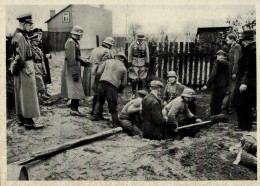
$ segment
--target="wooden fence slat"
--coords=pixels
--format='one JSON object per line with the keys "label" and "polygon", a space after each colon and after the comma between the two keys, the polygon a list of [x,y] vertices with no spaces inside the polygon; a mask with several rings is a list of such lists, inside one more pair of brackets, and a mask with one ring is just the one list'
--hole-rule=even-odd
{"label": "wooden fence slat", "polygon": [[174,65],[173,70],[177,72],[177,66],[178,58],[177,60],[178,52],[178,43],[176,42],[174,46]]}
{"label": "wooden fence slat", "polygon": [[189,81],[188,85],[191,86],[193,85],[193,81],[192,83],[193,77],[192,79],[193,75],[193,67],[194,53],[194,43],[190,43],[190,48],[189,46],[190,50],[189,65]]}
{"label": "wooden fence slat", "polygon": [[204,86],[207,82],[208,78],[208,68],[209,54],[209,48],[207,48],[206,51],[205,60],[204,75]]}
{"label": "wooden fence slat", "polygon": [[162,67],[162,62],[163,58],[162,60],[163,47],[161,41],[159,44],[159,52],[158,67],[158,77],[160,77],[161,79],[162,75],[161,73]]}
{"label": "wooden fence slat", "polygon": [[199,73],[200,71],[199,76],[199,90],[202,86],[202,81],[203,69],[203,65],[204,55],[202,54],[200,54],[200,55],[199,59],[200,57],[199,63],[200,69]]}
{"label": "wooden fence slat", "polygon": [[180,51],[178,57],[179,55],[179,67],[178,71],[179,69],[178,74],[179,82],[182,83],[183,83],[182,76],[183,78],[183,70],[182,72],[183,68],[183,59],[184,55],[183,50],[183,42],[180,42]]}
{"label": "wooden fence slat", "polygon": [[187,67],[188,53],[188,44],[190,43],[186,42],[185,46],[184,59],[184,75],[183,84],[185,84],[186,86],[187,82]]}
{"label": "wooden fence slat", "polygon": [[198,85],[198,83],[197,85],[198,79],[197,80],[198,76],[198,66],[199,56],[198,49],[196,46],[195,51],[195,59],[194,70],[194,74],[193,89],[196,90]]}
{"label": "wooden fence slat", "polygon": [[169,70],[170,72],[173,68],[172,67],[173,53],[173,42],[170,42],[169,53]]}
{"label": "wooden fence slat", "polygon": [[165,44],[164,49],[164,59],[163,74],[163,78],[166,79],[167,79],[167,73],[168,69],[167,68],[169,56],[168,58],[168,43],[167,42],[163,43]]}

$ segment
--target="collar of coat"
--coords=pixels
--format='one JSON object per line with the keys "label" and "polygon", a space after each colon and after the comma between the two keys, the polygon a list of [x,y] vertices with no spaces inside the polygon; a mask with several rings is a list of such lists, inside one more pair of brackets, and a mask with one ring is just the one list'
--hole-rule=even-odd
{"label": "collar of coat", "polygon": [[19,28],[17,28],[16,31],[16,33],[21,33],[27,40],[28,38],[28,32]]}
{"label": "collar of coat", "polygon": [[69,38],[73,39],[77,44],[79,44],[77,39],[76,39],[72,37]]}

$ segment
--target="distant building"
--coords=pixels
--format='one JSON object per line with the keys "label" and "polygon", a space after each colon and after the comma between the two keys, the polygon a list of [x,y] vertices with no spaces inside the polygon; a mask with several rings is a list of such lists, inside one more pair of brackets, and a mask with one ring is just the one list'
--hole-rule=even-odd
{"label": "distant building", "polygon": [[56,14],[54,10],[50,10],[50,18],[44,23],[48,23],[48,32],[70,32],[75,25],[79,25],[83,28],[84,32],[83,38],[79,41],[82,49],[87,49],[96,47],[96,35],[99,35],[99,44],[103,41],[106,36],[112,36],[112,11],[104,9],[104,5],[100,5],[100,7],[94,7],[87,5],[69,5]]}
{"label": "distant building", "polygon": [[197,29],[196,40],[197,43],[202,43],[200,44],[207,43],[213,43],[211,42],[218,43],[219,43],[223,40],[221,39],[225,39],[225,37],[227,34],[227,32],[233,27],[202,27]]}

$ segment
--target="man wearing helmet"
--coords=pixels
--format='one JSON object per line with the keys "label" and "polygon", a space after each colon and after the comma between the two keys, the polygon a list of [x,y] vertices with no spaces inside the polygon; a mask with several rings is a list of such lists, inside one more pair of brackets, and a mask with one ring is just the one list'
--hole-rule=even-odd
{"label": "man wearing helmet", "polygon": [[172,100],[181,95],[185,87],[181,84],[177,82],[177,77],[178,77],[175,71],[169,71],[167,75],[168,79],[168,82],[165,88],[164,93],[164,105],[165,105],[171,101]]}
{"label": "man wearing helmet", "polygon": [[142,89],[145,78],[146,78],[149,65],[149,49],[147,44],[144,40],[145,38],[144,34],[140,33],[137,36],[137,37],[136,41],[133,41],[129,47],[128,57],[129,69],[129,77],[132,81],[132,90],[134,94],[136,89],[137,83],[138,85],[138,89],[140,90]]}
{"label": "man wearing helmet", "polygon": [[[90,62],[92,65],[92,67],[87,67],[84,69],[83,78],[83,85],[84,91],[86,96],[94,96],[93,99],[93,101],[91,115],[93,115],[95,106],[97,102],[98,86],[99,79],[97,78],[96,74],[100,65],[106,60],[114,57],[111,52],[110,50],[111,48],[114,44],[114,39],[111,37],[106,37],[101,46],[98,47],[94,49],[91,53]],[[101,109],[100,118],[100,119],[104,119],[103,115],[103,111]]]}
{"label": "man wearing helmet", "polygon": [[61,75],[61,97],[63,98],[67,98],[71,99],[71,110],[70,114],[76,116],[84,116],[79,112],[78,108],[79,104],[79,100],[85,98],[81,77],[81,65],[84,66],[89,66],[90,64],[81,58],[80,46],[78,42],[82,37],[83,35],[83,29],[79,26],[74,26],[71,32],[71,36],[67,41],[65,44],[65,59]]}
{"label": "man wearing helmet", "polygon": [[[195,91],[189,88],[185,88],[182,94],[178,97],[173,100],[165,106],[162,112],[163,116],[166,119],[168,127],[170,131],[170,133],[176,130],[180,126],[185,125],[196,122],[201,122],[201,120],[196,118],[196,116],[192,113],[191,112],[188,107],[188,103],[195,97]],[[166,133],[169,132],[166,128]]]}

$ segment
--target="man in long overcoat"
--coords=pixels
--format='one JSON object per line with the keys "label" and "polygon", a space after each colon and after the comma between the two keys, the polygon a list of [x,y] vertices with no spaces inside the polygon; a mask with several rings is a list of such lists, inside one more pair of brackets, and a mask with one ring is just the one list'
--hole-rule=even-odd
{"label": "man in long overcoat", "polygon": [[143,137],[146,138],[151,139],[155,139],[159,140],[164,138],[164,132],[165,124],[166,120],[163,118],[162,113],[162,109],[161,102],[158,97],[160,90],[163,86],[163,85],[164,84],[159,81],[151,81],[151,92],[143,99],[142,104],[142,109],[143,125],[142,129]]}
{"label": "man in long overcoat", "polygon": [[240,58],[238,62],[238,71],[236,75],[236,81],[232,100],[232,104],[234,105],[237,110],[237,116],[238,126],[240,130],[251,130],[252,126],[252,109],[256,107],[256,43],[254,39],[255,31],[251,30],[247,30],[243,32],[241,40],[242,40],[242,50]]}
{"label": "man in long overcoat", "polygon": [[[18,17],[17,19],[20,24],[20,28],[17,29],[12,39],[12,44],[13,52],[15,60],[12,63],[11,68],[16,66],[17,72],[14,76],[14,86],[15,98],[16,112],[19,122],[19,126],[24,125],[27,127],[36,129],[37,128],[41,128],[44,126],[35,123],[32,118],[40,117],[40,111],[38,99],[36,86],[34,64],[32,58],[31,46],[28,34],[31,28],[32,24],[32,14],[27,14]],[[11,69],[12,73],[14,71]]]}
{"label": "man in long overcoat", "polygon": [[81,66],[87,66],[91,64],[87,62],[81,58],[80,46],[78,42],[82,37],[83,35],[83,30],[82,28],[78,26],[74,26],[71,32],[71,36],[67,41],[65,44],[65,59],[61,75],[61,97],[63,98],[67,98],[71,99],[71,110],[70,114],[76,116],[84,116],[78,111],[79,103],[80,99],[84,99],[85,97],[81,76]]}
{"label": "man in long overcoat", "polygon": [[101,64],[101,63],[107,59],[110,59],[114,57],[110,51],[111,48],[114,44],[114,39],[111,37],[106,37],[101,46],[98,47],[94,49],[91,53],[90,62],[93,65],[91,66],[85,67],[83,74],[83,85],[84,91],[86,96],[94,96],[93,99],[92,110],[91,114],[93,115],[94,109],[97,102],[98,86],[99,79],[97,79],[96,75],[98,68]]}

